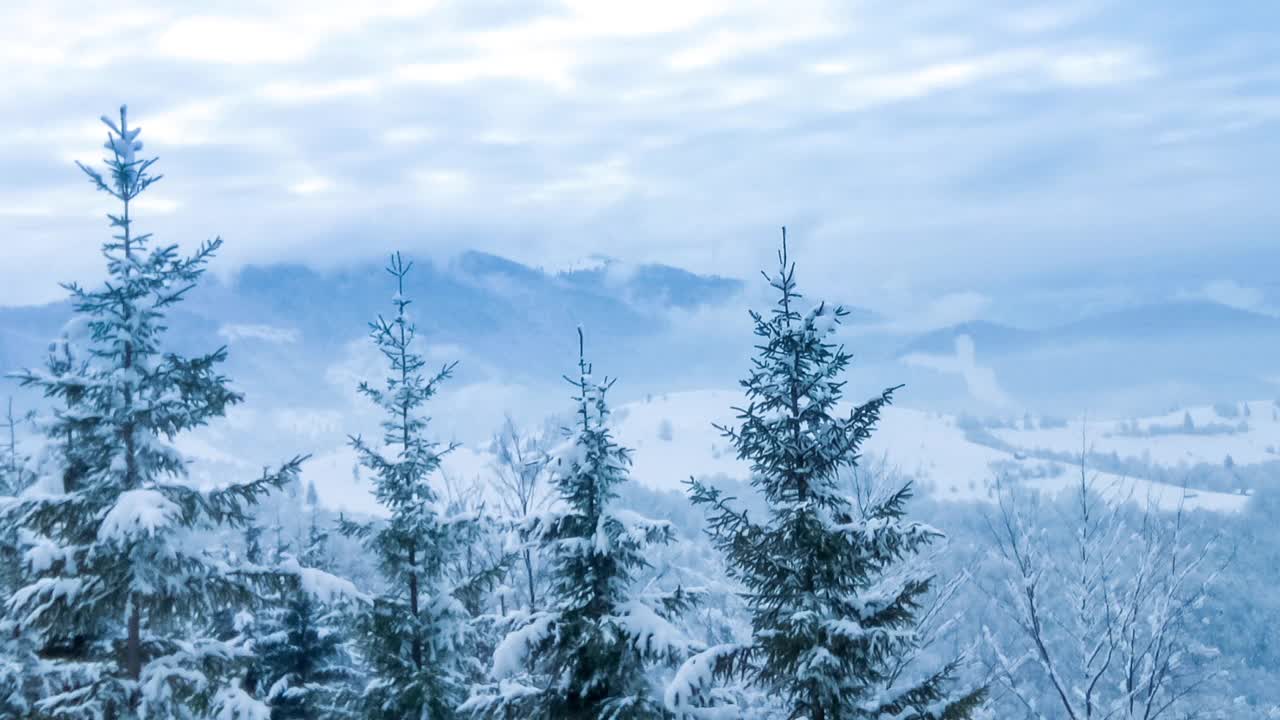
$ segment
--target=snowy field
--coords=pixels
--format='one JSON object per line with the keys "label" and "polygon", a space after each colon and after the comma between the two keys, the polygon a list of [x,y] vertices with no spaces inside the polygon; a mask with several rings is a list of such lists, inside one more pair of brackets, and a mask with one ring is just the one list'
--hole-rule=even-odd
{"label": "snowy field", "polygon": [[[1079,452],[1084,437],[1095,452],[1115,453],[1122,457],[1148,458],[1152,463],[1172,467],[1180,464],[1221,463],[1229,455],[1235,463],[1250,464],[1280,459],[1280,409],[1271,401],[1254,401],[1229,405],[1236,414],[1225,418],[1215,407],[1194,407],[1153,417],[1124,420],[1072,420],[1063,427],[1047,429],[993,429],[993,434],[1010,444],[1029,449],[1041,448]],[[1217,428],[1221,432],[1186,433],[1169,431],[1182,427],[1189,417],[1193,428],[1201,431]],[[1247,423],[1247,430],[1237,429],[1243,420]]]}

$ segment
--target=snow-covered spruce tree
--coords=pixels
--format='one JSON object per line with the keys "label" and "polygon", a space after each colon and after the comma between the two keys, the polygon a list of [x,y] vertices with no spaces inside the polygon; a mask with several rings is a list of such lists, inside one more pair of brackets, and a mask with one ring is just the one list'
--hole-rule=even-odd
{"label": "snow-covered spruce tree", "polygon": [[[321,601],[301,587],[296,578],[273,600],[276,604],[264,617],[263,633],[257,639],[254,649],[258,664],[260,691],[270,709],[271,720],[316,720],[356,716],[351,709],[356,674],[346,646],[346,635],[341,631],[342,613],[339,606]],[[328,534],[320,525],[313,506],[308,532],[298,559],[303,567],[329,571]]]}
{"label": "snow-covered spruce tree", "polygon": [[582,352],[582,335],[579,329],[580,358],[578,379],[567,379],[577,389],[577,423],[555,462],[552,481],[560,500],[551,511],[530,517],[523,531],[547,562],[549,584],[543,610],[525,613],[495,651],[493,673],[496,684],[477,688],[462,709],[479,718],[544,720],[623,720],[669,717],[651,671],[655,665],[674,665],[687,655],[691,644],[670,619],[690,605],[690,595],[678,588],[672,592],[641,592],[633,586],[637,574],[648,567],[646,549],[673,541],[671,525],[613,507],[619,484],[627,480],[630,452],[616,444],[608,427],[609,410],[605,398],[612,381],[596,382]]}
{"label": "snow-covered spruce tree", "polygon": [[[242,652],[243,657],[238,667],[239,685],[248,698],[257,700],[261,698],[264,684],[268,682],[264,666],[258,654],[258,644],[262,639],[271,635],[274,629],[272,619],[277,612],[279,587],[268,587],[253,606],[222,607],[215,615],[214,637],[227,642]],[[264,575],[268,574],[266,554],[262,540],[264,531],[255,518],[250,520],[243,530],[244,544],[241,567],[250,568]]]}
{"label": "snow-covered spruce tree", "polygon": [[927,526],[906,520],[904,506],[911,494],[909,484],[867,506],[841,492],[840,474],[858,464],[859,452],[896,387],[845,414],[837,414],[850,355],[830,338],[846,310],[824,304],[802,309],[784,233],[777,274],[765,276],[779,295],[771,314],[751,313],[759,340],[749,376],[741,382],[747,401],[736,428],[720,428],[751,470],[751,484],[768,503],[768,517],[758,520],[737,509],[718,489],[691,480],[691,500],[708,511],[709,532],[726,557],[730,577],[741,584],[753,624],[750,642],[714,647],[690,659],[667,690],[667,707],[687,717],[734,717],[730,709],[710,707],[714,676],[742,679],[767,690],[791,720],[844,720],[853,718],[948,719],[969,717],[984,702],[985,690],[953,691],[958,661],[925,675],[915,673],[909,662],[920,643],[916,629],[917,615],[934,582],[931,573],[913,560],[941,534]]}
{"label": "snow-covered spruce tree", "polygon": [[[0,717],[20,717],[32,715],[34,701],[48,692],[36,670],[39,661],[33,639],[16,623],[0,615]],[[33,482],[31,458],[21,452],[18,440],[18,428],[31,417],[14,415],[12,398],[9,398],[0,431],[5,435],[3,449],[0,453],[0,514],[14,502],[14,498]],[[22,578],[20,571],[22,548],[17,526],[4,522],[0,527],[0,598],[9,598],[20,586]]]}
{"label": "snow-covered spruce tree", "polygon": [[191,539],[196,532],[247,521],[246,507],[297,474],[301,457],[253,481],[201,491],[186,481],[186,463],[170,444],[177,435],[205,424],[242,399],[218,372],[225,351],[189,358],[165,350],[165,313],[197,283],[221,241],[206,242],[190,257],[181,256],[175,246],[157,246],[134,230],[133,201],[160,177],[149,173],[155,159],[139,159],[138,129],[129,127],[123,106],[118,121],[102,118],[108,129],[106,173],[80,165],[94,185],[120,202],[120,212],[108,216],[116,234],[103,245],[108,279],[98,290],[67,284],[83,337],[82,357],[43,371],[23,371],[18,378],[61,404],[44,426],[51,445],[68,449],[61,465],[19,498],[4,517],[27,536],[24,584],[7,600],[6,617],[41,640],[42,670],[56,689],[36,702],[34,714],[68,718],[186,718],[240,706],[243,693],[226,682],[236,651],[204,631],[218,607],[251,603],[255,595],[253,578],[240,574]]}
{"label": "snow-covered spruce tree", "polygon": [[358,390],[384,412],[382,448],[355,436],[350,440],[362,467],[372,473],[375,496],[389,516],[385,522],[373,524],[341,523],[343,533],[360,539],[379,564],[386,588],[359,619],[360,650],[370,676],[361,702],[366,716],[391,720],[452,717],[457,706],[467,697],[469,662],[465,652],[472,621],[458,597],[466,595],[474,584],[497,579],[484,576],[460,580],[448,577],[448,564],[462,553],[474,515],[451,516],[432,484],[444,454],[454,449],[428,439],[425,406],[455,367],[449,363],[432,375],[424,374],[426,362],[418,351],[415,326],[409,316],[410,301],[405,295],[405,280],[412,266],[395,254],[387,270],[396,279],[395,315],[390,321],[380,317],[370,325],[372,340],[391,366],[384,388],[362,382]]}
{"label": "snow-covered spruce tree", "polygon": [[[83,660],[94,645],[92,630],[88,623],[72,628],[44,628],[39,634],[23,626],[20,619],[7,611],[7,601],[26,581],[25,552],[37,545],[49,547],[45,539],[20,530],[14,497],[38,481],[51,484],[55,491],[75,487],[88,464],[86,458],[98,455],[84,433],[77,433],[74,422],[67,422],[63,432],[46,444],[37,465],[32,465],[18,484],[9,483],[13,496],[0,504],[0,520],[9,543],[10,557],[4,559],[8,587],[1,590],[6,603],[0,607],[0,630],[6,642],[4,667],[9,680],[3,681],[5,702],[0,704],[0,710],[17,717],[34,716],[36,700],[52,695],[60,688],[88,683],[83,670],[93,665],[64,661],[57,665],[41,664],[41,657],[57,657],[65,661]],[[58,398],[67,418],[75,417],[75,408],[85,393],[75,379],[83,370],[83,350],[78,345],[84,324],[81,319],[73,319],[50,346],[46,359],[45,374],[66,380],[62,395]]]}

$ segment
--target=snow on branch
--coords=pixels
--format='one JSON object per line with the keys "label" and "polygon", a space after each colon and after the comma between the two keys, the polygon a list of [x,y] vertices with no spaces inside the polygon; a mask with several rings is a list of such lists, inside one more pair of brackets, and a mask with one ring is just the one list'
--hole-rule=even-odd
{"label": "snow on branch", "polygon": [[708,695],[718,674],[723,674],[724,666],[744,651],[744,647],[736,644],[722,644],[708,648],[688,658],[677,671],[667,686],[664,697],[664,704],[667,709],[681,718],[693,718],[697,720],[731,720],[739,716],[738,708],[732,705],[707,706]]}
{"label": "snow on branch", "polygon": [[302,590],[323,604],[341,600],[353,600],[365,603],[371,602],[370,596],[362,592],[349,580],[315,568],[304,567],[293,557],[286,557],[277,567],[278,572],[297,578]]}
{"label": "snow on branch", "polygon": [[123,544],[140,537],[153,537],[159,532],[179,524],[182,514],[180,507],[159,491],[154,489],[138,489],[121,492],[115,503],[105,515],[98,529],[98,541]]}

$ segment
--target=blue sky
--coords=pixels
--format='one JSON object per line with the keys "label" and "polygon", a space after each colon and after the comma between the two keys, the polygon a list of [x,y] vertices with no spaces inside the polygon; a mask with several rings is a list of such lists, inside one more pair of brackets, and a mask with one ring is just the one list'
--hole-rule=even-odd
{"label": "blue sky", "polygon": [[790,225],[811,288],[900,315],[904,324],[933,325],[995,312],[1017,320],[1045,308],[1116,304],[1152,296],[1209,296],[1270,311],[1280,294],[1272,278],[1280,261],[1280,49],[1280,4],[1123,1],[1060,3],[954,0],[920,3],[721,0],[370,2],[315,0],[143,4],[19,0],[0,7],[0,165],[0,304],[39,302],[59,297],[56,280],[93,277],[107,206],[78,176],[71,162],[100,157],[98,116],[127,101],[166,177],[142,204],[141,223],[164,239],[189,243],[220,233],[228,244],[219,268],[282,260],[324,265],[374,258],[393,248],[436,257],[472,247],[555,269],[594,253],[745,277],[771,258],[779,224]]}

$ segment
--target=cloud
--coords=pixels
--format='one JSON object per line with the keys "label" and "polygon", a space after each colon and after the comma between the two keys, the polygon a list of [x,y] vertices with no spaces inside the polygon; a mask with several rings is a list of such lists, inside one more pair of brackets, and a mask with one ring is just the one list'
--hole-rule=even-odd
{"label": "cloud", "polygon": [[[433,436],[445,441],[456,440],[471,444],[486,441],[499,426],[505,413],[510,413],[519,420],[532,422],[545,416],[547,409],[563,407],[564,390],[560,382],[550,381],[538,386],[509,382],[501,369],[459,345],[421,341],[418,351],[426,362],[428,373],[450,363],[458,363],[459,371],[439,387],[429,406]],[[345,345],[341,354],[324,369],[325,382],[348,402],[340,412],[348,426],[362,427],[373,433],[379,420],[379,409],[357,389],[361,381],[371,381],[376,385],[387,373],[386,357],[366,338],[353,340]],[[309,421],[314,412],[303,413],[303,419]]]}
{"label": "cloud", "polygon": [[272,420],[276,429],[309,439],[330,438],[341,433],[344,427],[344,415],[336,410],[321,409],[281,408],[274,411]]}
{"label": "cloud", "polygon": [[898,333],[920,333],[969,322],[979,318],[981,314],[990,304],[990,298],[980,293],[971,291],[965,291],[946,294],[930,300],[923,304],[898,312],[888,321],[876,327],[875,329]]}
{"label": "cloud", "polygon": [[1197,291],[1180,293],[1181,297],[1196,299],[1202,299],[1237,309],[1258,312],[1273,312],[1268,308],[1266,295],[1261,289],[1242,285],[1232,280],[1224,279],[1218,279],[1207,283]]}
{"label": "cloud", "polygon": [[166,26],[155,39],[155,49],[163,56],[175,59],[224,64],[251,65],[285,63],[304,59],[312,47],[315,38],[268,20],[254,20],[213,16],[195,16],[180,19]]}
{"label": "cloud", "polygon": [[294,328],[284,328],[261,324],[225,324],[219,328],[218,335],[231,343],[243,340],[256,340],[276,344],[295,344],[301,339],[301,332]]}
{"label": "cloud", "polygon": [[963,379],[970,394],[977,401],[996,408],[1006,408],[1012,405],[1011,398],[1001,387],[992,368],[977,364],[975,345],[971,336],[961,335],[955,339],[955,354],[950,356],[913,353],[903,358],[903,362],[910,366],[928,368],[941,373],[957,375]]}
{"label": "cloud", "polygon": [[[1171,12],[1110,0],[1037,8],[1012,0],[953,0],[931,4],[674,0],[633,7],[589,1],[510,3],[497,0],[355,3],[326,0],[219,3],[194,13],[128,0],[101,6],[52,0],[0,6],[0,72],[10,79],[0,103],[0,212],[8,235],[0,244],[0,304],[48,301],[60,295],[57,280],[89,280],[101,271],[85,239],[110,233],[100,219],[110,205],[81,182],[70,160],[96,161],[103,135],[93,118],[127,100],[165,177],[137,221],[163,241],[189,245],[216,234],[228,240],[217,271],[274,260],[328,265],[401,250],[432,255],[473,248],[552,268],[598,253],[637,263],[655,261],[745,277],[770,260],[780,223],[793,228],[812,293],[830,297],[885,292],[894,275],[906,273],[936,296],[999,282],[1037,283],[1039,275],[1064,269],[1126,266],[1164,278],[1164,265],[1220,264],[1226,277],[1274,265],[1280,213],[1269,194],[1280,167],[1268,154],[1280,115],[1268,48],[1251,37],[1268,19],[1263,5],[1238,8],[1227,22],[1206,5]],[[66,262],[33,262],[24,242]]]}

